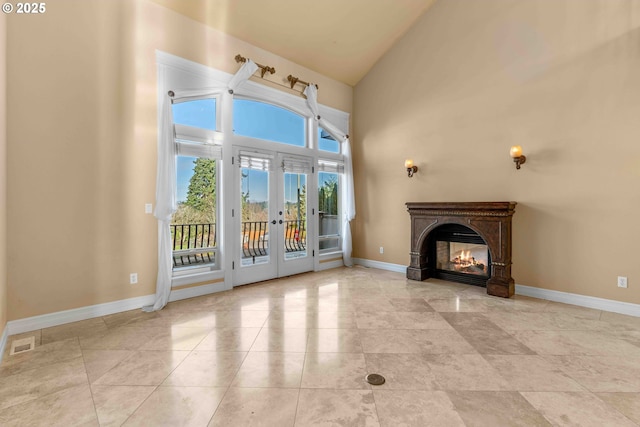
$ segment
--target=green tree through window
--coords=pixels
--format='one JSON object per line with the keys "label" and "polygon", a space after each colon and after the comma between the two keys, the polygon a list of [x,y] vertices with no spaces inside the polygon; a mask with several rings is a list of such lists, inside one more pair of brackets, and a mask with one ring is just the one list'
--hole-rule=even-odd
{"label": "green tree through window", "polygon": [[216,216],[216,162],[214,159],[198,158],[193,161],[193,174],[190,179],[185,202],[180,202],[177,211],[173,217],[173,224],[214,223]]}
{"label": "green tree through window", "polygon": [[336,174],[320,173],[323,175],[327,176],[319,190],[319,211],[329,215],[338,215],[338,179]]}

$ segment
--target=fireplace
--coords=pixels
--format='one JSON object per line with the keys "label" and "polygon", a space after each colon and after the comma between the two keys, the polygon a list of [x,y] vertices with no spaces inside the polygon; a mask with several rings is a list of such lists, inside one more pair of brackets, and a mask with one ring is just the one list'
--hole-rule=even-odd
{"label": "fireplace", "polygon": [[407,269],[407,278],[414,280],[424,280],[430,277],[487,287],[487,294],[509,298],[514,292],[514,281],[511,275],[511,221],[516,203],[512,202],[423,203],[406,203],[411,219],[411,263]]}

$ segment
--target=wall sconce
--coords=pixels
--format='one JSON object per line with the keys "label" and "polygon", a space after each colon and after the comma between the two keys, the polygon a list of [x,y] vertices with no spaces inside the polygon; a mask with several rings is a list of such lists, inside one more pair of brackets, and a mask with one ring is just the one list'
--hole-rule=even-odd
{"label": "wall sconce", "polygon": [[521,146],[515,145],[513,146],[512,146],[510,150],[510,154],[513,159],[516,165],[516,169],[520,169],[522,164],[526,163],[526,156],[522,155],[522,150]]}
{"label": "wall sconce", "polygon": [[413,164],[413,160],[411,159],[407,159],[404,164],[408,174],[408,177],[413,177],[413,174],[418,171],[418,167]]}

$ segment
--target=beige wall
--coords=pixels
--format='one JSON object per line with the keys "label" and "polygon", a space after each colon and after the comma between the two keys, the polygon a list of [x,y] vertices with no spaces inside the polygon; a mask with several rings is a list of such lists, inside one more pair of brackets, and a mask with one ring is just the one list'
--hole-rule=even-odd
{"label": "beige wall", "polygon": [[6,148],[7,144],[6,133],[6,18],[3,14],[0,18],[0,338],[7,324],[7,270],[6,257],[7,237],[6,233],[7,229],[6,225],[7,199],[6,192],[7,176],[6,172],[7,168]]}
{"label": "beige wall", "polygon": [[[638,248],[640,241],[640,119],[640,2],[633,0],[525,0],[487,0],[482,2],[439,0],[354,89],[354,159],[357,215],[354,227],[354,257],[409,265],[410,224],[404,203],[410,201],[518,201],[514,221],[513,277],[520,284],[640,304],[640,267]],[[517,172],[509,156],[509,146],[521,144],[528,161]],[[411,156],[420,169],[413,179],[407,178],[402,161]],[[617,276],[628,276],[629,289],[619,289],[616,285]],[[379,254],[379,246],[385,246],[384,255]]]}
{"label": "beige wall", "polygon": [[[232,59],[238,53],[276,68],[275,82],[283,82],[289,73],[320,84],[319,102],[351,112],[352,88],[206,27],[144,0],[77,1],[57,0],[43,16],[23,18],[13,14],[8,17],[8,137],[8,225],[9,320],[151,294],[155,292],[157,233],[156,220],[144,212],[144,203],[154,202],[156,157],[156,49],[232,73],[240,66]],[[140,284],[128,285],[130,272],[138,272]]]}

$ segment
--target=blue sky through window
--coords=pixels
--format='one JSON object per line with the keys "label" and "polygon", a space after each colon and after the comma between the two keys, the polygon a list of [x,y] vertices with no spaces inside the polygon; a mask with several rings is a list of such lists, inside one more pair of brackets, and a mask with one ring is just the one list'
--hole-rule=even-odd
{"label": "blue sky through window", "polygon": [[[243,168],[242,172],[243,176],[242,183],[242,193],[249,193],[248,202],[263,202],[268,200],[268,174],[264,171]],[[289,202],[293,203],[297,201],[298,174],[285,173],[284,178],[285,203]],[[306,186],[306,175],[300,173],[300,186]]]}
{"label": "blue sky through window", "polygon": [[304,174],[285,173],[284,177],[284,181],[285,203],[297,203],[297,198],[298,186],[300,186],[300,190],[302,193],[302,187],[306,187],[306,175]]}
{"label": "blue sky through window", "polygon": [[203,100],[198,100],[172,104],[174,123],[202,128],[210,130],[216,130],[216,99],[201,99]]}
{"label": "blue sky through window", "polygon": [[234,99],[233,129],[235,134],[245,136],[263,139],[301,147],[305,147],[305,119],[301,116],[288,110],[279,107],[264,103],[250,100]]}
{"label": "blue sky through window", "polygon": [[318,130],[318,146],[319,150],[324,151],[335,153],[340,153],[340,148],[339,143],[328,133],[323,129],[319,127]]}
{"label": "blue sky through window", "polygon": [[241,190],[244,194],[249,193],[248,200],[250,202],[261,202],[268,201],[268,181],[269,177],[267,171],[265,171],[243,168],[242,173]]}
{"label": "blue sky through window", "polygon": [[187,192],[188,190],[189,182],[193,173],[194,162],[196,159],[195,157],[177,156],[177,162],[176,166],[177,176],[177,201],[178,203],[186,201]]}
{"label": "blue sky through window", "polygon": [[[275,141],[297,146],[305,146],[305,122],[303,117],[282,108],[259,102],[244,100],[234,100],[234,130],[236,134]],[[203,128],[216,131],[216,99],[204,99],[173,104],[174,123]],[[268,200],[268,182],[265,173],[257,170],[243,169],[246,178],[242,180],[242,191],[246,192],[250,189],[249,200],[255,202]],[[177,169],[177,202],[185,202],[190,179],[193,173],[194,157],[178,156],[176,165]],[[287,174],[285,176],[285,202],[295,202],[297,198],[297,174]],[[331,152],[339,152],[339,143],[329,137],[319,128],[319,149]],[[326,174],[319,174],[319,187],[323,186]],[[306,178],[301,184],[307,185]]]}

